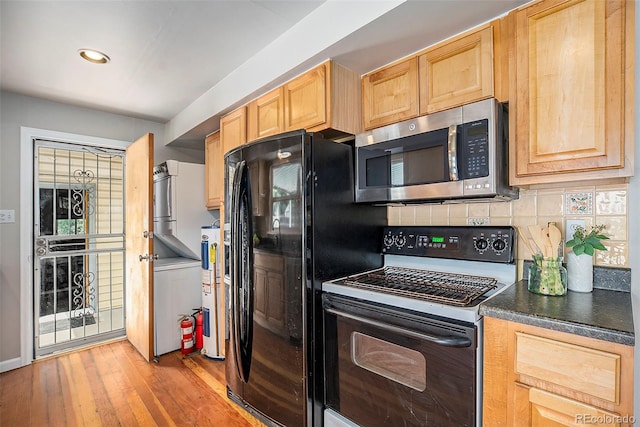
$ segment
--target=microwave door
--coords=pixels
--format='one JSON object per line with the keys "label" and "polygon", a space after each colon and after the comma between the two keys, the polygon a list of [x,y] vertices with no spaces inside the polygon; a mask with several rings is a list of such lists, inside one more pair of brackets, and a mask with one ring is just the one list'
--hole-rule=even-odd
{"label": "microwave door", "polygon": [[357,160],[358,164],[356,200],[364,202],[393,201],[400,201],[418,198],[425,198],[428,194],[422,195],[421,191],[432,192],[431,186],[444,184],[457,180],[456,146],[456,127],[452,126],[367,146],[357,147]]}

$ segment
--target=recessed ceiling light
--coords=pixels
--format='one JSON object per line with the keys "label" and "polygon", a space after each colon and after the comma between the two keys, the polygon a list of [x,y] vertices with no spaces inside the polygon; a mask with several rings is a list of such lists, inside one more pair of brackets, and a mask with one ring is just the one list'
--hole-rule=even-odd
{"label": "recessed ceiling light", "polygon": [[101,52],[91,49],[79,49],[78,51],[81,57],[86,60],[93,63],[102,64],[109,62],[110,60],[109,56]]}

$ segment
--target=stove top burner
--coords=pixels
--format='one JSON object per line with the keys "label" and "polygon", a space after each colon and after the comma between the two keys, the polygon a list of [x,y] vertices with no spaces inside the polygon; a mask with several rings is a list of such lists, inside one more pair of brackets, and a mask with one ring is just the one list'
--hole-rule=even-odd
{"label": "stove top burner", "polygon": [[497,280],[492,278],[454,273],[437,272],[403,267],[387,266],[380,269],[344,278],[337,282],[343,285],[429,301],[458,306],[467,306],[474,300],[489,291],[497,287]]}

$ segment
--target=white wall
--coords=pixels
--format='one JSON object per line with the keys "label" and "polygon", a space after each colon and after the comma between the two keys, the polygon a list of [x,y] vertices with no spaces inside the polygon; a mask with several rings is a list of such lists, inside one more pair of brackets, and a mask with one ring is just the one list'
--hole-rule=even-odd
{"label": "white wall", "polygon": [[155,164],[169,159],[199,163],[204,163],[204,142],[202,150],[172,148],[165,145],[164,124],[83,108],[0,91],[0,209],[15,209],[16,223],[0,224],[0,366],[5,362],[20,357],[20,308],[31,302],[20,300],[20,285],[23,280],[29,280],[20,275],[20,253],[19,249],[21,220],[20,209],[21,197],[31,197],[30,193],[23,196],[19,191],[21,170],[20,165],[20,128],[27,127],[104,138],[127,141],[133,141],[147,132],[153,133],[155,138]]}

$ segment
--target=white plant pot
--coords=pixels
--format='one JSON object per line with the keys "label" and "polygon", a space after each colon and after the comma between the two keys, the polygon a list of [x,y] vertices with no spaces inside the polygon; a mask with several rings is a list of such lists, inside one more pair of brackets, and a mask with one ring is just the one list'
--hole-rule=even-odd
{"label": "white plant pot", "polygon": [[593,289],[593,257],[586,254],[575,255],[573,252],[568,252],[567,257],[568,290],[576,292],[591,292]]}

